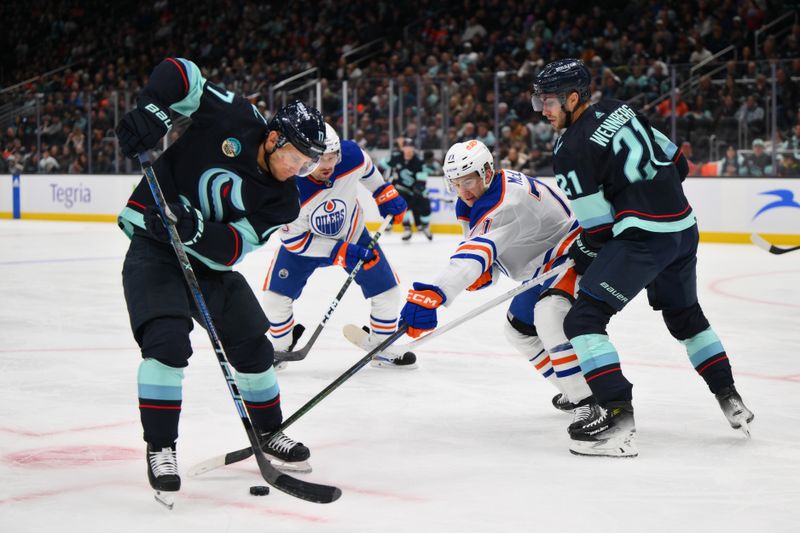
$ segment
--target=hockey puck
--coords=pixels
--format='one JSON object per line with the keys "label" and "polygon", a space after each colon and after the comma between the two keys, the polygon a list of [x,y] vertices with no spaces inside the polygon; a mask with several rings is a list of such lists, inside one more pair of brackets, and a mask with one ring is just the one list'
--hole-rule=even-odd
{"label": "hockey puck", "polygon": [[269,494],[270,490],[268,486],[251,486],[249,490],[251,495],[258,496],[264,496]]}

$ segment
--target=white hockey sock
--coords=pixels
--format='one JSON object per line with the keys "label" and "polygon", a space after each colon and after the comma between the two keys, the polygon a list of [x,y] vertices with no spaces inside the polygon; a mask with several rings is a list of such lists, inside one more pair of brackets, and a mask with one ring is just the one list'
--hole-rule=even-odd
{"label": "white hockey sock", "polygon": [[287,351],[292,341],[292,331],[295,324],[293,316],[293,300],[286,296],[281,295],[272,291],[267,290],[262,293],[262,302],[270,325],[268,336],[276,351]]}
{"label": "white hockey sock", "polygon": [[376,345],[382,341],[397,330],[398,310],[401,296],[399,287],[395,286],[390,289],[372,297],[371,300],[370,325],[370,342]]}
{"label": "white hockey sock", "polygon": [[534,316],[535,326],[546,351],[550,354],[550,361],[556,378],[559,383],[558,387],[572,403],[577,403],[591,395],[591,391],[584,378],[580,368],[578,356],[563,331],[563,324],[564,318],[571,307],[571,303],[566,298],[556,295],[550,295],[539,301],[534,308]]}
{"label": "white hockey sock", "polygon": [[517,351],[526,356],[531,363],[541,375],[561,392],[566,394],[566,390],[563,389],[560,382],[557,378],[551,363],[549,354],[546,351],[539,337],[526,335],[518,331],[506,320],[504,328],[504,333],[507,340]]}

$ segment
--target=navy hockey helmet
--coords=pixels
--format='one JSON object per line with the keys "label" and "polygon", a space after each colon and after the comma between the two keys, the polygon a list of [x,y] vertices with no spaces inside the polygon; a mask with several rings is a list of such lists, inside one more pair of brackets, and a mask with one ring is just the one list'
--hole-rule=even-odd
{"label": "navy hockey helmet", "polygon": [[325,149],[325,139],[326,135],[325,124],[320,111],[313,107],[308,107],[298,100],[283,107],[269,120],[268,127],[270,131],[278,131],[280,135],[275,149],[283,147],[287,142],[291,144],[303,154],[309,157],[314,161],[318,161]]}
{"label": "navy hockey helmet", "polygon": [[563,107],[569,94],[576,91],[579,96],[579,102],[589,101],[591,94],[591,75],[589,70],[580,59],[563,59],[548,63],[536,77],[533,83],[531,101],[534,111],[540,112],[544,109],[542,95],[551,94],[557,95]]}

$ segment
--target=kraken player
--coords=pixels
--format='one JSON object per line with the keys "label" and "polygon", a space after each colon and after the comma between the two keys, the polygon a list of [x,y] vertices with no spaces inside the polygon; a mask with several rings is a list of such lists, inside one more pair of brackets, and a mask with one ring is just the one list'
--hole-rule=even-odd
{"label": "kraken player", "polygon": [[[481,289],[490,286],[501,273],[517,281],[529,280],[567,261],[567,250],[581,229],[562,195],[542,182],[515,171],[505,170],[495,171],[492,155],[483,142],[472,140],[453,145],[447,152],[443,167],[446,182],[458,195],[456,214],[464,229],[465,239],[451,256],[448,265],[429,283],[414,283],[400,316],[409,327],[408,334],[414,337],[437,326],[436,309],[439,305],[451,306],[460,291]],[[510,304],[504,331],[509,342],[530,359],[537,369],[562,392],[552,402],[561,410],[592,403],[591,393],[583,377],[575,354],[564,333],[562,324],[576,292],[576,272],[570,269],[515,297]]]}
{"label": "kraken player", "polygon": [[[138,98],[138,106],[121,119],[116,130],[122,152],[129,158],[154,147],[171,125],[169,109],[193,119],[187,131],[152,164],[166,199],[177,220],[176,227],[190,260],[231,365],[236,369],[236,381],[257,432],[263,435],[272,433],[282,422],[279,389],[273,365],[273,348],[266,337],[267,319],[244,277],[231,269],[249,252],[265,243],[271,234],[298,215],[298,193],[292,176],[313,171],[324,149],[324,124],[320,112],[297,101],[279,110],[268,123],[249,101],[205,80],[196,64],[184,59],[168,58],[156,66]],[[119,216],[119,225],[131,241],[123,264],[122,280],[131,326],[142,356],[138,372],[139,409],[144,432],[149,482],[165,504],[180,487],[176,452],[184,370],[192,353],[189,334],[193,327],[192,317],[199,317],[146,180],[142,179]],[[309,449],[280,432],[262,446],[279,468],[308,471]]]}
{"label": "kraken player", "polygon": [[[382,217],[393,214],[399,222],[408,207],[392,184],[385,183],[369,157],[355,142],[347,140],[340,141],[334,129],[326,123],[325,149],[319,167],[306,177],[297,179],[301,205],[300,214],[294,221],[284,226],[280,233],[282,245],[276,252],[268,271],[264,285],[263,301],[270,324],[269,334],[275,348],[280,351],[290,350],[296,339],[292,332],[296,327],[293,312],[293,301],[299,298],[308,279],[317,268],[336,265],[350,272],[359,260],[365,261],[354,280],[361,288],[364,297],[371,300],[369,335],[363,347],[369,350],[397,330],[397,313],[402,296],[394,272],[377,242],[373,250],[366,249],[371,237],[364,226],[364,213],[357,199],[357,188],[359,184],[371,191]],[[398,353],[388,352],[376,354],[371,365],[381,367],[415,368],[416,357],[412,352]]]}
{"label": "kraken player", "polygon": [[567,315],[563,328],[578,353],[582,370],[598,404],[586,407],[586,416],[569,427],[572,453],[586,455],[637,456],[632,400],[632,385],[621,372],[619,357],[605,330],[611,318],[646,287],[650,305],[661,312],[669,332],[685,346],[691,363],[715,395],[731,427],[743,429],[749,436],[748,424],[753,420],[753,413],[745,407],[736,389],[728,357],[698,303],[696,287],[696,255],[699,237],[695,217],[680,185],[689,168],[678,148],[625,103],[609,99],[590,106],[590,72],[580,60],[566,59],[550,63],[538,74],[533,85],[532,105],[535,111],[541,111],[556,130],[564,130],[554,148],[554,169],[560,187],[567,195],[583,229],[569,252],[582,276],[578,299]]}

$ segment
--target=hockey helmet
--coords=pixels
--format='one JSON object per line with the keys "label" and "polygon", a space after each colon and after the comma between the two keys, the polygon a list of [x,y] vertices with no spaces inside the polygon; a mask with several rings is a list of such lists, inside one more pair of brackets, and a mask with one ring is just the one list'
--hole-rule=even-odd
{"label": "hockey helmet", "polygon": [[[488,187],[494,174],[494,160],[491,153],[484,143],[476,139],[454,144],[448,151],[445,157],[443,168],[446,186],[450,192],[455,192],[452,181],[458,178],[475,173],[482,179],[484,186]],[[488,164],[489,170],[485,169]]]}
{"label": "hockey helmet", "polygon": [[323,154],[336,153],[338,154],[336,164],[340,163],[342,159],[340,139],[334,128],[329,124],[325,122],[325,148]]}
{"label": "hockey helmet", "polygon": [[591,80],[591,75],[589,70],[580,59],[562,59],[547,64],[544,68],[536,77],[533,83],[531,101],[534,111],[539,112],[543,110],[544,104],[542,96],[548,94],[556,94],[563,107],[569,94],[576,91],[579,96],[579,102],[589,101],[591,94],[590,90]]}
{"label": "hockey helmet", "polygon": [[269,120],[268,127],[270,131],[276,131],[280,134],[275,147],[277,149],[281,148],[288,142],[304,155],[312,159],[303,167],[298,175],[304,176],[310,174],[318,165],[320,157],[325,149],[325,125],[321,113],[315,108],[305,106],[301,101],[297,100],[283,107]]}

